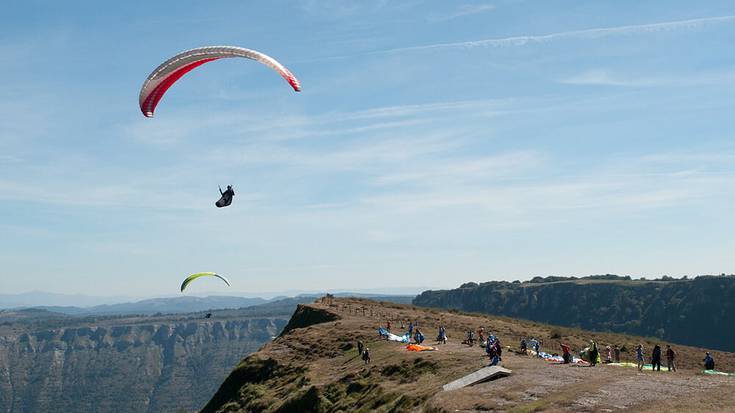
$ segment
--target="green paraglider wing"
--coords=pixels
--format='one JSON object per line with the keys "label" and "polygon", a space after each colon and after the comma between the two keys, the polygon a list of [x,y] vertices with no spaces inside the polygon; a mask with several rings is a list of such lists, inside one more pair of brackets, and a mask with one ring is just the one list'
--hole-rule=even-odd
{"label": "green paraglider wing", "polygon": [[199,273],[196,273],[188,276],[183,282],[181,286],[181,292],[183,292],[188,285],[193,281],[198,278],[203,277],[216,277],[220,279],[225,282],[229,287],[230,285],[229,281],[224,277],[220,275],[213,272],[203,272]]}

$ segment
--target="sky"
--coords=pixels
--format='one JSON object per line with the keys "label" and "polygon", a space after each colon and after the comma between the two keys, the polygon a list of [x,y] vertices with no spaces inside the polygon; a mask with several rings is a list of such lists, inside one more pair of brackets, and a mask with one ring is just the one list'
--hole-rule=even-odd
{"label": "sky", "polygon": [[[98,3],[91,1],[8,1],[0,20],[0,293],[17,293],[34,290],[71,294],[145,296],[177,294],[180,281],[192,272],[213,271],[229,276],[232,289],[208,279],[190,287],[193,293],[253,293],[292,290],[339,290],[455,287],[467,281],[511,280],[550,275],[622,274],[645,277],[735,273],[735,52],[735,4],[730,1],[569,1],[547,0],[443,1],[179,1]],[[209,63],[188,74],[168,91],[151,120],[140,115],[137,98],[144,79],[159,63],[181,51],[207,45],[236,45],[261,51],[281,61],[300,79],[304,91],[295,94],[276,73],[252,61],[230,59]],[[236,194],[232,207],[216,209],[217,186],[234,185]]]}

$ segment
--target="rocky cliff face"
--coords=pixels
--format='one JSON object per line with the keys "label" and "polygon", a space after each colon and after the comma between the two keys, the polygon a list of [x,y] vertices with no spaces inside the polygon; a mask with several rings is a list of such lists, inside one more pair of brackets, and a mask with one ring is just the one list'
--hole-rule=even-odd
{"label": "rocky cliff face", "polygon": [[735,276],[718,276],[714,277],[699,277],[693,280],[657,281],[645,281],[580,279],[576,281],[511,283],[507,282],[467,283],[456,289],[439,291],[426,291],[415,298],[413,304],[426,307],[435,307],[508,316],[559,325],[601,331],[611,331],[646,336],[655,336],[678,343],[735,351],[735,331],[729,327],[735,324]]}
{"label": "rocky cliff face", "polygon": [[83,322],[59,328],[31,330],[16,326],[0,330],[0,412],[148,412],[189,411],[201,409],[236,363],[244,356],[255,351],[284,328],[288,315],[252,317],[229,310],[226,314],[206,319],[201,315],[186,317],[146,317],[107,319],[93,323]]}

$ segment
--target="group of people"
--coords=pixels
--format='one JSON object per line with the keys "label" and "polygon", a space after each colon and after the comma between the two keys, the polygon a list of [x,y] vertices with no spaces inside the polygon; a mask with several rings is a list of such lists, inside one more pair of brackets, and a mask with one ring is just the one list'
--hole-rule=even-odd
{"label": "group of people", "polygon": [[[499,365],[497,364],[501,361],[502,351],[500,340],[492,334],[486,335],[484,327],[479,327],[476,332],[472,329],[467,329],[466,340],[462,343],[470,346],[474,346],[476,340],[480,347],[484,348],[486,354],[490,359],[490,366]],[[445,334],[443,325],[440,328],[440,335]],[[445,339],[443,343],[447,343]]]}
{"label": "group of people", "polygon": [[[666,345],[665,353],[659,345],[655,345],[652,350],[650,356],[651,368],[654,371],[661,371],[663,358],[665,357],[667,370],[677,372],[677,353],[670,345]],[[593,340],[590,340],[590,345],[586,349],[582,351],[583,359],[594,366],[600,362],[601,358],[597,343]],[[618,345],[611,346],[607,345],[605,349],[605,356],[604,363],[620,363],[621,359],[621,350]],[[540,347],[540,341],[536,339],[527,340],[523,337],[520,342],[520,352],[525,355],[529,348],[529,342],[537,355],[541,356]],[[643,371],[646,362],[645,351],[642,344],[638,344],[635,350],[638,371]],[[562,342],[560,345],[564,364],[572,363],[574,359],[571,348],[568,344]],[[713,356],[707,351],[703,361],[705,370],[714,370],[715,364]]]}
{"label": "group of people", "polygon": [[[412,322],[414,321],[408,321],[408,331],[409,337],[413,338],[416,344],[422,344],[425,339],[423,332],[418,328],[418,321]],[[390,321],[388,321],[387,326],[388,331],[390,332]],[[401,320],[401,328],[403,329],[405,324]]]}
{"label": "group of people", "polygon": [[[461,343],[474,346],[476,340],[491,359],[491,365],[497,365],[501,360],[502,349],[500,345],[500,340],[493,335],[486,336],[484,327],[479,327],[475,336],[475,330],[467,329],[466,340]],[[661,371],[663,355],[666,357],[666,366],[669,371],[677,372],[677,354],[670,345],[666,345],[665,354],[657,343],[652,350],[650,358],[653,371]],[[593,367],[601,361],[601,355],[597,343],[590,339],[590,346],[586,349],[586,359]],[[528,340],[522,338],[520,342],[520,352],[526,354],[530,346],[537,356],[541,358],[541,341],[535,338]],[[605,346],[605,363],[620,363],[621,357],[621,350],[618,345]],[[424,335],[418,327],[418,321],[408,321],[408,337],[412,338],[417,344],[421,344],[425,339]],[[638,371],[643,371],[645,363],[645,352],[643,347],[640,343],[635,350]],[[567,343],[560,343],[563,361],[566,364],[572,363],[574,359],[571,348]],[[358,340],[358,351],[367,365],[370,361],[369,350],[363,346],[362,342]],[[707,351],[703,362],[706,370],[714,370],[715,363],[712,355]],[[436,341],[440,344],[447,344],[446,328],[440,324]],[[401,330],[407,327],[401,319]],[[389,332],[391,324],[389,320],[386,324]]]}
{"label": "group of people", "polygon": [[541,344],[540,340],[533,338],[532,339],[528,341],[524,338],[522,338],[520,342],[520,350],[523,354],[527,353],[529,346],[529,342],[531,345],[531,347],[538,357],[541,357],[540,352],[540,348]]}
{"label": "group of people", "polygon": [[[653,349],[650,358],[653,371],[660,371],[662,362],[662,349],[657,343]],[[668,345],[665,354],[667,363],[666,364],[668,371],[677,371],[676,365],[677,353],[672,349],[670,345]],[[643,346],[640,343],[636,348],[636,357],[638,370],[642,372],[645,363],[644,350]]]}

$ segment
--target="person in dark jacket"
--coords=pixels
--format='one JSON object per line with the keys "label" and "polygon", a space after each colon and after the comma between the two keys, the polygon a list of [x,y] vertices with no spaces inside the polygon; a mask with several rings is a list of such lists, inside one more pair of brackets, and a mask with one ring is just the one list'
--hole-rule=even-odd
{"label": "person in dark jacket", "polygon": [[676,352],[672,349],[670,345],[667,345],[666,355],[667,361],[667,365],[668,371],[672,371],[676,372]]}
{"label": "person in dark jacket", "polygon": [[589,354],[590,360],[590,365],[593,367],[597,364],[599,356],[599,352],[597,344],[594,340],[590,340]]}
{"label": "person in dark jacket", "polygon": [[362,341],[360,340],[357,341],[357,347],[358,353],[361,357],[362,356],[364,348],[364,345]]}
{"label": "person in dark jacket", "polygon": [[416,329],[416,332],[414,338],[415,342],[420,345],[421,344],[422,344],[425,338],[422,332],[418,329]]}
{"label": "person in dark jacket", "polygon": [[657,344],[653,347],[651,359],[652,367],[653,372],[654,371],[660,371],[661,365],[661,358],[662,354],[661,347]]}
{"label": "person in dark jacket", "polygon": [[365,364],[370,364],[370,359],[369,348],[365,348],[362,354],[362,359],[363,359]]}
{"label": "person in dark jacket", "polygon": [[472,346],[474,345],[475,338],[474,331],[471,329],[470,328],[467,332],[467,337],[466,341],[467,345]]}
{"label": "person in dark jacket", "polygon": [[710,353],[706,351],[706,355],[704,359],[704,364],[705,370],[714,370],[715,368],[715,363],[714,359]]}

